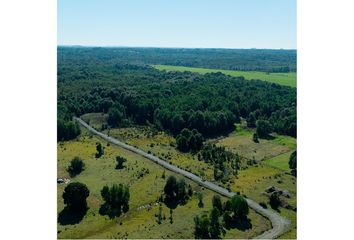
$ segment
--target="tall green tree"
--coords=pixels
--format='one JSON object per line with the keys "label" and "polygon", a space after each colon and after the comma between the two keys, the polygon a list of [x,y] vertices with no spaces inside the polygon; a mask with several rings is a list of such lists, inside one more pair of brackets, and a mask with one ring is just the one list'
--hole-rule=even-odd
{"label": "tall green tree", "polygon": [[87,208],[87,204],[86,200],[90,193],[90,192],[86,185],[82,183],[76,182],[67,185],[64,190],[62,197],[63,197],[64,202],[70,210],[77,211],[81,211],[86,209]]}
{"label": "tall green tree", "polygon": [[231,209],[234,215],[234,217],[237,217],[241,219],[246,218],[249,212],[249,207],[247,202],[245,198],[244,198],[240,195],[234,195],[231,199]]}
{"label": "tall green tree", "polygon": [[221,199],[219,195],[214,195],[212,199],[212,206],[217,209],[218,209],[221,214],[223,210]]}

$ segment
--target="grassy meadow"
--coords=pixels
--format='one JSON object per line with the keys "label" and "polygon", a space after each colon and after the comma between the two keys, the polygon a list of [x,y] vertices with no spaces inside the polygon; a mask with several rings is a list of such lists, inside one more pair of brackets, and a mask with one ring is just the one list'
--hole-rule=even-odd
{"label": "grassy meadow", "polygon": [[[162,209],[166,219],[159,225],[156,217],[159,207],[157,202],[163,192],[163,188],[166,180],[161,177],[165,171],[166,178],[172,173],[142,157],[116,146],[111,145],[92,135],[82,128],[82,134],[75,140],[58,143],[58,162],[57,173],[59,178],[70,178],[66,170],[71,160],[77,155],[85,161],[85,170],[71,179],[71,182],[81,182],[87,185],[90,191],[90,195],[87,200],[89,208],[86,214],[80,222],[75,224],[70,224],[66,222],[58,222],[58,239],[77,238],[193,238],[194,223],[193,219],[195,215],[206,213],[211,209],[211,201],[215,193],[203,188],[185,178],[187,184],[191,184],[194,192],[201,192],[203,196],[204,207],[199,209],[196,194],[184,205],[180,205],[173,209],[173,223],[171,224],[169,219],[170,213],[168,208],[162,203]],[[99,214],[99,209],[103,201],[100,195],[100,190],[105,184],[122,183],[128,185],[130,189],[130,207],[127,213],[113,219]],[[249,216],[253,228],[245,230],[231,229],[226,232],[225,238],[251,238],[270,228],[270,222],[258,214],[251,210]],[[64,207],[62,196],[66,184],[58,184],[58,201],[57,206],[59,216]],[[124,170],[115,170],[115,159],[117,155],[127,158]],[[105,153],[100,159],[95,158],[95,146],[98,141],[104,146]],[[147,208],[148,204],[152,208]]]}
{"label": "grassy meadow", "polygon": [[235,76],[235,77],[242,76],[247,80],[256,79],[267,81],[272,83],[276,83],[285,86],[296,87],[296,72],[282,73],[270,73],[255,71],[235,71],[231,70],[213,69],[202,68],[188,67],[179,66],[163,65],[151,65],[155,68],[159,70],[174,71],[187,71],[194,72],[202,74],[216,72],[221,72],[226,75]]}

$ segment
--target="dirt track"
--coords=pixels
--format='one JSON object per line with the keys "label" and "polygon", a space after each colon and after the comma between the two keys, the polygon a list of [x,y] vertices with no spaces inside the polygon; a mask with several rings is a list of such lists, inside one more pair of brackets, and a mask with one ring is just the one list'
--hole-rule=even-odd
{"label": "dirt track", "polygon": [[[179,168],[164,161],[135,147],[131,146],[120,141],[96,130],[90,126],[80,118],[74,117],[74,120],[78,122],[92,133],[111,143],[133,152],[137,154],[141,155],[150,160],[169,170],[182,175],[203,186],[226,197],[232,197],[236,193],[230,192],[226,189],[219,186],[211,182],[204,181],[199,177],[189,172]],[[288,231],[290,225],[290,221],[282,217],[277,213],[268,209],[262,208],[259,204],[252,200],[247,198],[248,205],[254,210],[258,213],[267,218],[271,221],[273,228],[254,238],[257,239],[271,239],[276,238]]]}

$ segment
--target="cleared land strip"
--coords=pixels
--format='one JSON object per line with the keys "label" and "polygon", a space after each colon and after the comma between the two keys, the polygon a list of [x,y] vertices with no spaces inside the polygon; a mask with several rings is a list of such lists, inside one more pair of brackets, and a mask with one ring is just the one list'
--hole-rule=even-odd
{"label": "cleared land strip", "polygon": [[[111,143],[133,152],[142,156],[152,161],[169,170],[182,175],[203,186],[209,189],[222,195],[230,198],[236,194],[225,189],[211,182],[205,181],[199,177],[189,172],[179,168],[164,161],[135,147],[129,145],[107,135],[96,130],[90,126],[80,118],[74,117],[73,119],[78,122],[92,133]],[[271,229],[256,237],[258,239],[271,239],[276,238],[283,234],[288,230],[290,225],[290,221],[282,217],[275,212],[267,209],[262,208],[259,204],[254,201],[250,199],[246,198],[249,206],[258,213],[267,218],[271,221],[272,225],[272,229]]]}

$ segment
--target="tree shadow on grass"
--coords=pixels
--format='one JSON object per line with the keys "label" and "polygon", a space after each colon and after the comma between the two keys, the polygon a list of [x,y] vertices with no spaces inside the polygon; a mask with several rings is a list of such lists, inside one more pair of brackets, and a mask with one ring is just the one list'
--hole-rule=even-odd
{"label": "tree shadow on grass", "polygon": [[231,219],[225,223],[225,228],[228,230],[236,228],[237,229],[243,231],[247,230],[252,228],[252,224],[250,219],[248,218],[241,218],[243,219],[238,218],[236,219]]}
{"label": "tree shadow on grass", "polygon": [[109,204],[105,203],[103,204],[102,204],[99,210],[99,214],[102,215],[106,215],[111,219],[116,218],[114,217],[119,217],[122,213],[121,209],[117,208],[118,209],[111,208]]}
{"label": "tree shadow on grass", "polygon": [[68,208],[70,207],[66,207],[59,213],[58,220],[59,224],[64,225],[71,225],[79,223],[83,218],[86,215],[88,208],[84,208],[80,210],[74,209]]}
{"label": "tree shadow on grass", "polygon": [[177,199],[173,199],[165,198],[164,201],[165,205],[170,209],[176,209],[178,205],[181,205],[182,206],[186,204],[188,200],[188,199],[183,200]]}
{"label": "tree shadow on grass", "polygon": [[277,138],[271,135],[267,135],[267,136],[258,137],[261,139],[270,140],[275,140],[273,139]]}

